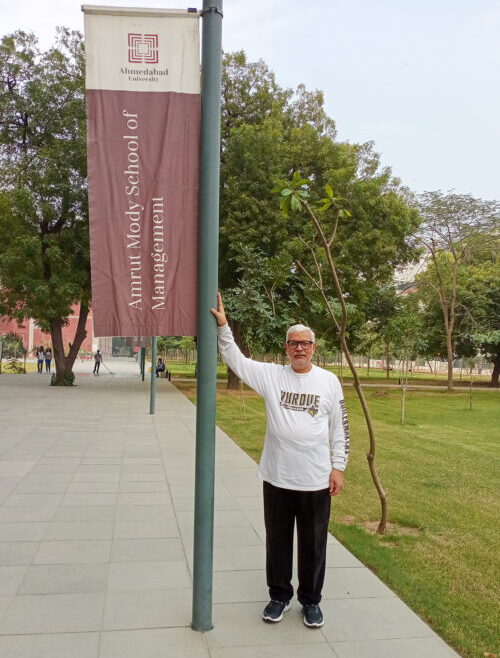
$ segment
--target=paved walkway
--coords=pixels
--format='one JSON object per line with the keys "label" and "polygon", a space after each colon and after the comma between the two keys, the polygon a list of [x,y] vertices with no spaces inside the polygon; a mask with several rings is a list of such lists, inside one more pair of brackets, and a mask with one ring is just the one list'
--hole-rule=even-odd
{"label": "paved walkway", "polygon": [[78,367],[77,388],[48,387],[48,377],[36,374],[0,376],[0,657],[5,658],[277,658],[336,658],[450,658],[457,655],[365,567],[332,537],[329,541],[323,603],[326,623],[319,631],[304,627],[297,601],[279,625],[266,625],[259,616],[268,598],[265,582],[265,555],[261,489],[254,462],[222,432],[217,430],[213,615],[214,629],[206,634],[190,630],[191,619],[194,485],[195,407],[166,380],[158,380],[155,416],[149,416],[149,385],[140,381],[136,362],[114,360],[108,365],[116,374],[91,377],[91,366]]}

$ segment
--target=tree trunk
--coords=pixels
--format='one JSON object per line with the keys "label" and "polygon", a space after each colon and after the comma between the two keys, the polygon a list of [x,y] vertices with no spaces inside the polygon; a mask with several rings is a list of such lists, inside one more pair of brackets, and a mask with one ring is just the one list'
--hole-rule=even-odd
{"label": "tree trunk", "polygon": [[495,359],[493,361],[494,366],[490,382],[490,386],[493,387],[498,387],[499,383],[500,365],[500,355],[497,355]]}
{"label": "tree trunk", "polygon": [[381,506],[381,516],[377,530],[377,533],[383,535],[385,532],[388,519],[388,512],[387,495],[382,485],[376,469],[375,460],[376,442],[375,437],[375,433],[371,417],[358,374],[354,364],[344,336],[340,336],[342,347],[342,352],[345,354],[349,367],[354,379],[354,386],[361,404],[368,431],[370,448],[367,459],[372,479],[378,494]]}
{"label": "tree trunk", "polygon": [[447,384],[447,388],[448,392],[452,392],[454,390],[453,383],[453,354],[452,339],[451,332],[447,332],[446,338],[447,350],[447,366],[448,373]]}
{"label": "tree trunk", "polygon": [[335,235],[335,231],[329,243],[327,240],[321,226],[308,203],[302,199],[302,204],[307,210],[315,226],[322,243],[332,277],[337,297],[341,307],[342,319],[337,321],[322,283],[321,272],[312,247],[311,247],[319,275],[319,282],[304,268],[300,261],[295,261],[301,270],[309,277],[316,286],[321,294],[333,323],[337,330],[340,342],[341,352],[345,353],[347,362],[354,379],[354,386],[361,404],[368,431],[370,448],[367,459],[371,475],[381,503],[381,516],[377,530],[377,534],[385,534],[388,516],[387,496],[383,488],[375,466],[375,451],[376,447],[375,432],[368,407],[359,378],[346,342],[347,310],[342,289],[339,281],[335,264],[331,251],[331,245]]}
{"label": "tree trunk", "polygon": [[73,342],[74,343],[70,343],[70,348],[67,356],[65,355],[62,334],[63,322],[59,319],[51,321],[50,326],[51,339],[54,350],[54,359],[56,367],[56,385],[61,384],[65,376],[71,372],[82,343],[87,336],[87,332],[85,327],[89,311],[88,303],[81,301],[80,306],[79,319]]}
{"label": "tree trunk", "polygon": [[389,379],[390,377],[390,366],[389,362],[390,356],[389,347],[389,343],[386,343],[386,355],[385,353],[386,361],[386,379]]}
{"label": "tree trunk", "polygon": [[431,374],[434,374],[430,360],[427,361]]}
{"label": "tree trunk", "polygon": [[236,374],[232,371],[230,367],[228,365],[227,370],[228,375],[227,388],[229,390],[239,390],[240,386],[240,381]]}
{"label": "tree trunk", "polygon": [[405,401],[408,379],[408,360],[403,361],[403,365],[401,371],[401,380],[402,388],[401,409],[401,424],[405,424]]}
{"label": "tree trunk", "polygon": [[54,360],[56,368],[56,379],[59,380],[65,373],[65,357],[62,336],[62,321],[58,319],[59,320],[52,320],[50,324],[50,329],[52,344],[54,352]]}

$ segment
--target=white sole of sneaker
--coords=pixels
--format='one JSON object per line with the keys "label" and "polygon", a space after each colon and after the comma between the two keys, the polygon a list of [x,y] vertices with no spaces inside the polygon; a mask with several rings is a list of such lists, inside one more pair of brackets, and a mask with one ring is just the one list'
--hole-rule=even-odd
{"label": "white sole of sneaker", "polygon": [[264,615],[262,617],[264,621],[274,623],[280,622],[283,618],[283,613],[286,612],[291,609],[292,605],[291,602],[287,604],[283,610],[282,614],[278,618],[274,618],[268,617],[263,614]]}
{"label": "white sole of sneaker", "polygon": [[308,623],[304,616],[303,621],[304,625],[305,625],[310,628],[318,628],[322,626],[323,626],[324,622],[325,621],[323,621],[319,623]]}

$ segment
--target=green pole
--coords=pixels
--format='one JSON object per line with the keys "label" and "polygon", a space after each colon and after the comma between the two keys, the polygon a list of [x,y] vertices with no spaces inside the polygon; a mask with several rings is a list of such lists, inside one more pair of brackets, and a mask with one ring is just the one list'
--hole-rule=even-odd
{"label": "green pole", "polygon": [[215,320],[210,311],[210,307],[216,307],[218,284],[218,243],[221,89],[222,47],[222,0],[203,0],[201,122],[199,220],[199,269],[197,393],[195,492],[192,629],[200,631],[212,630],[213,535],[214,515],[215,417],[217,358],[217,329]]}
{"label": "green pole", "polygon": [[157,344],[157,336],[152,336],[152,362],[151,373],[150,396],[150,414],[155,414],[155,405],[156,383],[156,366]]}

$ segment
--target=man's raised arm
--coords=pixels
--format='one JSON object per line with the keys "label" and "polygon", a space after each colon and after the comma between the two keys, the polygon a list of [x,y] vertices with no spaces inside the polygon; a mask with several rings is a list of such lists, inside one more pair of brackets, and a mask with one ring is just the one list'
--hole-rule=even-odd
{"label": "man's raised arm", "polygon": [[259,394],[264,395],[266,375],[267,371],[278,366],[274,364],[258,362],[244,356],[234,340],[232,332],[228,324],[220,292],[219,291],[217,310],[213,308],[210,310],[216,319],[218,327],[218,340],[219,350],[222,356],[228,365],[238,377]]}

